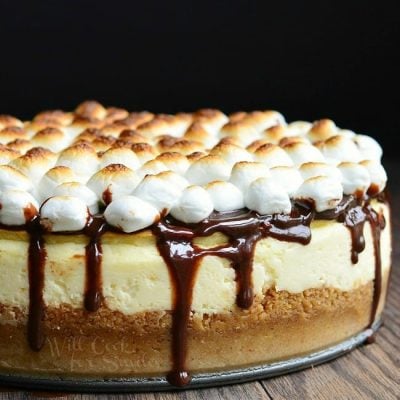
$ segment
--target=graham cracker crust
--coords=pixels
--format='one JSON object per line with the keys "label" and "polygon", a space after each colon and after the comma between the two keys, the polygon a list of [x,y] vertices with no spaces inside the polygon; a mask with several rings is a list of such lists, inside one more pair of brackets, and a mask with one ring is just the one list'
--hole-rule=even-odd
{"label": "graham cracker crust", "polygon": [[[188,332],[188,346],[187,367],[193,372],[229,369],[289,358],[320,349],[341,341],[363,330],[370,322],[373,286],[371,282],[347,293],[333,288],[311,289],[298,294],[270,289],[256,300],[250,310],[237,309],[230,313],[210,315],[192,315]],[[26,315],[24,311],[0,305],[0,371],[43,376],[69,376],[106,377],[143,376],[166,374],[172,367],[171,346],[171,312],[150,312],[127,315],[103,307],[97,312],[93,313],[64,306],[46,309],[46,343],[40,352],[34,352],[29,348],[26,337]],[[381,313],[386,292],[387,280],[386,276],[383,282],[382,295],[377,316]]]}

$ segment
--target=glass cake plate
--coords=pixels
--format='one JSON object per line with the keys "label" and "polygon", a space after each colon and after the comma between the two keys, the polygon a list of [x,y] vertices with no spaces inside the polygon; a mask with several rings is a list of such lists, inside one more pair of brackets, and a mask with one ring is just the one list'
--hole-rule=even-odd
{"label": "glass cake plate", "polygon": [[14,374],[0,374],[0,385],[35,390],[51,390],[59,392],[89,392],[94,393],[121,392],[145,392],[201,388],[239,383],[255,380],[268,378],[293,372],[327,362],[347,353],[366,342],[378,329],[381,325],[381,320],[378,320],[369,328],[339,343],[324,349],[305,355],[281,361],[261,365],[226,371],[194,374],[191,383],[181,388],[170,385],[164,377],[142,378],[94,379],[90,378],[68,378],[54,377],[48,378]]}

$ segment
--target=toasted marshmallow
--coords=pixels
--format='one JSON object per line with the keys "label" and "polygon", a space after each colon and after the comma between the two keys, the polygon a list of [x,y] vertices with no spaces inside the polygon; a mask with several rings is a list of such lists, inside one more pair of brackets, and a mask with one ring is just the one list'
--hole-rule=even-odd
{"label": "toasted marshmallow", "polygon": [[371,183],[371,179],[368,170],[363,166],[357,163],[349,162],[343,162],[338,165],[338,168],[342,176],[341,182],[343,187],[343,192],[348,195],[353,194],[358,197],[362,197],[367,191]]}
{"label": "toasted marshmallow", "polygon": [[304,136],[286,136],[279,141],[279,146],[283,148],[297,143],[302,143],[308,145],[310,145],[311,144],[309,140]]}
{"label": "toasted marshmallow", "polygon": [[69,136],[71,140],[74,139],[81,133],[87,129],[97,128],[99,129],[103,126],[103,122],[100,120],[87,119],[79,117],[76,117],[72,123],[70,125],[63,127],[63,131]]}
{"label": "toasted marshmallow", "polygon": [[275,183],[273,179],[271,177],[267,178],[260,178],[252,182],[246,191],[244,198],[246,207],[257,212],[262,215],[281,213],[288,214],[291,210],[291,204],[289,196],[283,187]]}
{"label": "toasted marshmallow", "polygon": [[157,156],[156,160],[162,162],[166,166],[168,170],[175,172],[181,175],[184,175],[188,168],[189,168],[190,164],[189,160],[183,155],[179,153],[175,152],[167,152],[161,154]]}
{"label": "toasted marshmallow", "polygon": [[211,148],[216,145],[218,141],[218,137],[214,134],[209,131],[199,122],[194,122],[188,129],[184,135],[184,139],[197,142],[201,142],[205,148]]}
{"label": "toasted marshmallow", "polygon": [[38,188],[38,197],[40,200],[42,202],[53,195],[54,189],[59,185],[66,182],[71,182],[76,181],[76,176],[72,169],[68,167],[62,166],[58,166],[50,169],[42,178],[39,183]]}
{"label": "toasted marshmallow", "polygon": [[378,160],[363,160],[360,164],[367,169],[370,177],[371,183],[370,187],[368,191],[371,194],[376,194],[380,192],[385,188],[387,180],[387,175],[385,170]]}
{"label": "toasted marshmallow", "polygon": [[291,198],[302,183],[303,179],[300,173],[296,168],[287,166],[281,166],[279,167],[274,167],[269,170],[270,175],[274,182],[284,188],[284,189]]}
{"label": "toasted marshmallow", "polygon": [[46,128],[39,131],[34,135],[32,139],[32,143],[36,146],[40,146],[49,149],[54,152],[58,152],[68,146],[70,142],[70,138],[61,130],[56,128]]}
{"label": "toasted marshmallow", "polygon": [[238,188],[244,193],[247,189],[250,184],[255,180],[262,177],[266,177],[270,176],[269,169],[265,164],[258,162],[251,162],[243,161],[235,164],[231,172],[230,178],[230,182]]}
{"label": "toasted marshmallow", "polygon": [[179,113],[175,115],[160,114],[155,118],[160,119],[164,119],[169,125],[168,134],[175,137],[182,137],[185,132],[191,124],[193,119],[191,114],[185,113]]}
{"label": "toasted marshmallow", "polygon": [[230,122],[224,125],[221,129],[219,133],[219,137],[222,138],[226,137],[233,138],[236,142],[242,146],[246,147],[255,140],[260,139],[260,134],[251,124],[247,123],[243,120],[236,122]]}
{"label": "toasted marshmallow", "polygon": [[24,125],[24,129],[28,137],[28,138],[32,138],[36,133],[44,129],[48,128],[63,129],[68,127],[64,127],[57,122],[53,120],[49,120],[39,119],[40,120],[35,120],[26,122]]}
{"label": "toasted marshmallow", "polygon": [[318,146],[322,152],[327,162],[336,165],[342,162],[357,162],[361,160],[361,155],[357,147],[354,142],[350,139],[343,136],[336,135],[331,137],[324,142],[321,142]]}
{"label": "toasted marshmallow", "polygon": [[123,139],[116,139],[113,144],[112,147],[113,148],[127,148],[132,150],[132,145],[136,143],[132,142],[129,138],[125,138]]}
{"label": "toasted marshmallow", "polygon": [[81,142],[87,142],[91,143],[97,138],[101,136],[101,130],[96,128],[88,128],[84,130],[78,135],[76,137],[74,140],[74,143]]}
{"label": "toasted marshmallow", "polygon": [[23,155],[33,147],[32,142],[29,140],[21,139],[17,139],[7,144],[7,148],[11,149],[12,150],[17,151],[21,154]]}
{"label": "toasted marshmallow", "polygon": [[80,143],[67,148],[60,153],[57,161],[56,165],[61,166],[66,166],[70,168],[78,175],[84,180],[89,178],[91,176],[98,170],[99,166],[99,160],[96,152],[93,147],[89,145],[84,143]]}
{"label": "toasted marshmallow", "polygon": [[107,110],[99,103],[95,101],[89,100],[91,101],[86,101],[78,105],[78,106],[75,110],[75,114],[81,118],[92,119],[102,120],[103,119],[107,116]]}
{"label": "toasted marshmallow", "polygon": [[104,217],[109,224],[121,230],[126,233],[130,233],[141,230],[159,221],[160,215],[156,208],[147,202],[137,197],[125,195],[120,197],[109,204],[105,210]]}
{"label": "toasted marshmallow", "polygon": [[254,141],[247,146],[246,149],[247,150],[252,153],[254,153],[257,149],[266,144],[270,144],[272,143],[265,139],[258,139]]}
{"label": "toasted marshmallow", "polygon": [[73,113],[67,112],[60,110],[48,110],[37,114],[32,121],[39,122],[49,123],[49,127],[53,124],[57,125],[66,126],[72,123],[74,118],[74,117]]}
{"label": "toasted marshmallow", "polygon": [[152,160],[150,160],[145,163],[137,172],[140,179],[144,178],[147,175],[155,175],[161,172],[167,171],[169,170],[167,166],[162,162],[156,159]]}
{"label": "toasted marshmallow", "polygon": [[270,110],[265,111],[254,111],[246,114],[241,120],[242,121],[253,126],[258,132],[260,132],[273,126],[280,125],[285,125],[286,123],[283,115],[276,111]]}
{"label": "toasted marshmallow", "polygon": [[77,182],[65,182],[56,187],[53,191],[52,196],[68,196],[78,198],[84,202],[92,215],[97,214],[99,210],[99,200],[95,193],[91,190],[85,185],[81,183]]}
{"label": "toasted marshmallow", "polygon": [[203,220],[209,216],[213,210],[214,206],[210,194],[205,189],[200,186],[193,185],[186,188],[182,193],[180,197],[170,211],[171,215],[178,220],[187,223],[197,223]]}
{"label": "toasted marshmallow", "polygon": [[231,144],[221,143],[216,146],[210,151],[210,155],[218,156],[223,159],[232,167],[236,163],[242,161],[254,161],[253,155],[246,150],[238,146]]}
{"label": "toasted marshmallow", "polygon": [[228,118],[225,114],[218,110],[212,109],[202,109],[194,113],[194,121],[199,122],[209,133],[215,134],[219,131],[222,126],[229,122]]}
{"label": "toasted marshmallow", "polygon": [[312,127],[313,125],[312,123],[305,121],[296,121],[289,123],[286,127],[286,136],[290,137],[293,136],[303,136],[307,134]]}
{"label": "toasted marshmallow", "polygon": [[272,168],[278,166],[293,166],[293,163],[291,159],[286,153],[283,149],[276,145],[270,144],[265,144],[257,149],[254,154],[256,160],[266,165],[267,167]]}
{"label": "toasted marshmallow", "polygon": [[23,190],[14,188],[10,189],[0,190],[0,223],[6,225],[22,225],[28,222],[37,215],[39,206],[38,204],[31,194]]}
{"label": "toasted marshmallow", "polygon": [[148,161],[154,159],[157,155],[157,153],[153,146],[150,145],[146,143],[136,143],[131,146],[132,151],[135,153],[139,160],[142,165],[144,164]]}
{"label": "toasted marshmallow", "polygon": [[[220,138],[218,142],[214,147],[222,145],[232,145],[236,146],[240,148],[245,148],[248,146],[243,146],[243,144],[238,139],[231,136],[227,136]],[[249,146],[251,144],[250,142]]]}
{"label": "toasted marshmallow", "polygon": [[138,132],[134,130],[130,129],[125,129],[121,131],[119,135],[119,139],[128,141],[132,144],[137,143],[144,143],[146,142],[146,138]]}
{"label": "toasted marshmallow", "polygon": [[355,132],[347,129],[339,129],[337,134],[341,136],[343,136],[350,139],[354,139],[356,135]]}
{"label": "toasted marshmallow", "polygon": [[286,126],[282,125],[276,125],[274,126],[269,128],[262,132],[261,136],[262,140],[265,140],[267,144],[268,143],[274,144],[278,144],[279,142],[282,138],[286,137],[287,131],[287,130]]}
{"label": "toasted marshmallow", "polygon": [[171,208],[179,198],[183,188],[179,183],[175,183],[174,178],[169,175],[167,171],[156,175],[147,175],[139,184],[134,191],[133,195],[153,205],[159,212],[168,213]]}
{"label": "toasted marshmallow", "polygon": [[26,191],[30,191],[32,188],[32,184],[26,175],[17,169],[11,166],[7,165],[0,165],[0,191],[6,190],[12,188],[18,189]]}
{"label": "toasted marshmallow", "polygon": [[164,180],[169,182],[172,185],[177,187],[181,191],[190,185],[186,178],[172,171],[164,171],[159,173],[158,172],[157,176]]}
{"label": "toasted marshmallow", "polygon": [[139,177],[134,171],[121,164],[111,164],[100,170],[91,177],[87,183],[87,186],[106,204],[121,196],[129,194],[133,191],[139,182]]}
{"label": "toasted marshmallow", "polygon": [[213,203],[213,209],[220,212],[236,210],[244,208],[244,200],[242,191],[230,182],[218,181],[214,181],[207,184],[205,188],[210,196]]}
{"label": "toasted marshmallow", "polygon": [[318,176],[326,176],[336,180],[341,181],[342,177],[340,172],[336,166],[330,164],[319,162],[308,162],[303,164],[302,164],[299,170],[304,180]]}
{"label": "toasted marshmallow", "polygon": [[79,231],[83,229],[86,225],[90,216],[85,202],[78,198],[70,196],[54,196],[45,201],[40,208],[41,220],[41,225],[49,232],[60,232]]}
{"label": "toasted marshmallow", "polygon": [[186,179],[192,184],[199,185],[203,185],[215,180],[220,180],[225,181],[229,179],[231,168],[228,163],[227,163],[220,157],[212,155],[208,155],[192,163],[185,175]]}
{"label": "toasted marshmallow", "polygon": [[14,140],[19,139],[27,139],[29,138],[23,128],[17,127],[6,127],[0,131],[0,144],[5,144]]}
{"label": "toasted marshmallow", "polygon": [[328,139],[333,136],[338,135],[338,128],[332,120],[328,119],[320,119],[322,120],[315,121],[310,129],[307,134],[308,139],[312,142],[323,141]]}
{"label": "toasted marshmallow", "polygon": [[116,122],[114,123],[108,124],[102,127],[100,131],[101,135],[104,136],[108,137],[112,137],[115,139],[119,137],[122,131],[123,132],[127,128],[125,124]]}
{"label": "toasted marshmallow", "polygon": [[106,110],[106,115],[105,120],[106,120],[108,124],[113,123],[116,121],[122,120],[128,117],[129,115],[128,111],[124,109],[115,107],[108,107]]}
{"label": "toasted marshmallow", "polygon": [[239,111],[229,114],[229,121],[234,122],[240,121],[241,120],[246,117],[246,116],[248,113],[244,111]]}
{"label": "toasted marshmallow", "polygon": [[7,127],[18,127],[22,128],[24,126],[23,122],[16,118],[10,115],[6,115],[2,114],[1,116],[0,114],[0,130],[2,130]]}
{"label": "toasted marshmallow", "polygon": [[31,179],[32,183],[38,183],[43,176],[48,170],[54,166],[56,161],[57,155],[49,150],[40,147],[36,147],[31,149],[23,156],[17,158],[11,161],[10,165],[18,169]]}
{"label": "toasted marshmallow", "polygon": [[321,152],[315,147],[311,145],[299,142],[290,143],[283,146],[283,148],[296,166],[299,166],[304,163],[309,162],[325,162],[325,159]]}
{"label": "toasted marshmallow", "polygon": [[96,152],[104,152],[108,150],[112,147],[116,140],[114,137],[110,136],[99,136],[93,140],[91,144],[94,148]]}
{"label": "toasted marshmallow", "polygon": [[184,139],[172,137],[173,136],[163,136],[158,139],[157,146],[160,152],[178,152],[184,155],[189,154],[196,151],[200,151],[205,148],[201,142]]}
{"label": "toasted marshmallow", "polygon": [[103,153],[100,159],[100,168],[103,168],[111,164],[115,164],[119,163],[133,170],[137,170],[141,165],[139,160],[135,153],[131,149],[127,148],[121,148],[114,148],[110,149]]}
{"label": "toasted marshmallow", "polygon": [[0,165],[8,164],[11,161],[16,158],[20,156],[21,154],[17,151],[8,147],[0,145]]}
{"label": "toasted marshmallow", "polygon": [[298,189],[294,197],[294,198],[311,202],[314,206],[317,212],[321,212],[330,209],[334,208],[341,202],[343,195],[343,188],[340,181],[326,176],[318,176],[305,180],[303,183]]}
{"label": "toasted marshmallow", "polygon": [[361,160],[375,160],[380,161],[383,152],[381,147],[377,141],[371,137],[364,135],[357,135],[352,139],[356,144],[361,155]]}
{"label": "toasted marshmallow", "polygon": [[153,139],[158,136],[164,135],[168,135],[175,136],[174,133],[173,125],[168,122],[166,118],[159,118],[157,117],[137,127],[137,131],[147,139],[147,141]]}
{"label": "toasted marshmallow", "polygon": [[192,163],[193,163],[198,160],[206,156],[207,154],[204,152],[195,152],[191,153],[186,156],[189,162]]}
{"label": "toasted marshmallow", "polygon": [[130,113],[127,117],[121,120],[119,120],[119,122],[124,124],[130,129],[135,129],[139,126],[153,119],[155,116],[154,114],[147,111],[142,111],[140,112],[134,112]]}

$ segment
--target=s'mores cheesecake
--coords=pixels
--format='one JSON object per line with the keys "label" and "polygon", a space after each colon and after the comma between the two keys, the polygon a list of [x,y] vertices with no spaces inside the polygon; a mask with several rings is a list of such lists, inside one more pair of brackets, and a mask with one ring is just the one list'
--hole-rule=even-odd
{"label": "s'mores cheesecake", "polygon": [[80,104],[74,112],[46,111],[25,122],[9,115],[0,115],[0,373],[27,374],[31,376],[112,378],[166,376],[172,385],[182,386],[190,382],[192,373],[229,370],[288,359],[331,346],[371,326],[382,314],[387,290],[391,253],[390,212],[385,191],[387,176],[381,163],[382,149],[373,138],[338,127],[330,120],[288,122],[276,111],[239,112],[229,115],[210,109],[172,115],[107,108],[92,100]]}

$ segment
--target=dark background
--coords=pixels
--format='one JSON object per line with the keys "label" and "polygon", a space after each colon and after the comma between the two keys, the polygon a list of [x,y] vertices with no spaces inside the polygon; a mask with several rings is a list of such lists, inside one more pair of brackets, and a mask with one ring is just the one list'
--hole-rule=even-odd
{"label": "dark background", "polygon": [[28,2],[0,0],[0,112],[28,118],[41,109],[60,108],[70,109],[84,99],[94,98],[108,105],[124,106],[129,109],[147,109],[158,112],[188,111],[205,106],[221,108],[225,111],[272,108],[280,110],[289,120],[300,119],[312,120],[330,116],[338,125],[375,136],[384,144],[386,154],[395,154],[395,146],[391,145],[400,132],[399,93],[399,12],[394,1],[349,1],[345,7],[334,1],[305,2],[231,1],[196,2],[150,1],[34,1]]}

